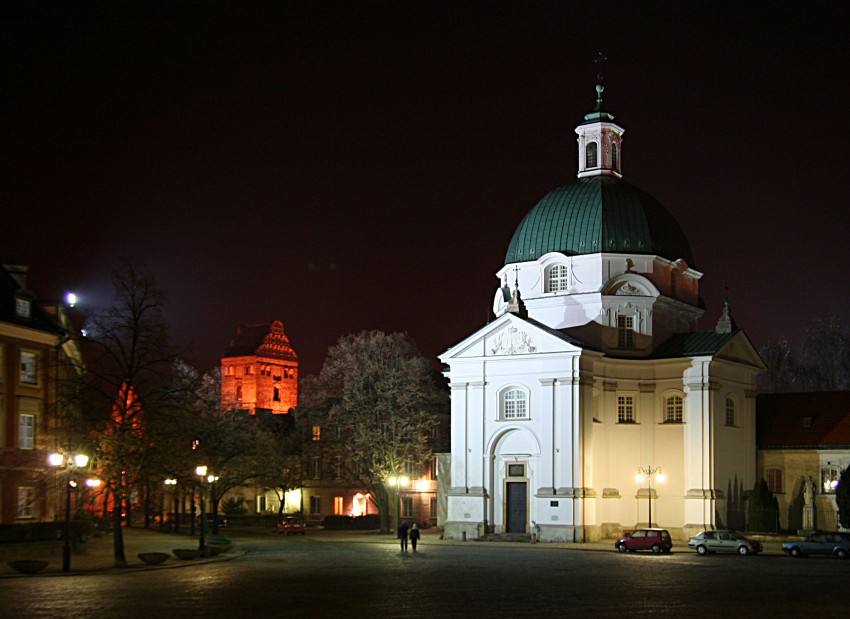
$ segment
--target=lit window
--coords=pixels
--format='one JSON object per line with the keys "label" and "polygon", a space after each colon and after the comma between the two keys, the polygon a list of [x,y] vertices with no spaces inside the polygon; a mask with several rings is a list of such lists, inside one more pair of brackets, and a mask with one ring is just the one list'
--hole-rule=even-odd
{"label": "lit window", "polygon": [[828,466],[821,469],[821,482],[822,492],[825,494],[835,494],[838,484],[840,476],[839,469],[836,467]]}
{"label": "lit window", "polygon": [[619,160],[618,145],[615,141],[612,145],[612,152],[611,150],[612,158],[612,167],[614,171],[619,171]]}
{"label": "lit window", "polygon": [[24,450],[30,450],[34,449],[35,419],[35,415],[23,413],[19,415],[19,433],[18,448]]}
{"label": "lit window", "polygon": [[35,489],[30,486],[23,486],[18,487],[17,516],[18,519],[34,518],[33,508],[35,501]]}
{"label": "lit window", "polygon": [[766,469],[767,484],[770,491],[775,494],[782,493],[783,491],[783,474],[782,469],[774,467]]}
{"label": "lit window", "polygon": [[666,398],[665,403],[665,423],[682,423],[683,419],[683,400],[681,396],[676,395]]}
{"label": "lit window", "polygon": [[341,496],[334,496],[334,515],[343,515],[344,498]]}
{"label": "lit window", "polygon": [[635,423],[634,406],[634,400],[633,396],[621,395],[618,398],[618,423]]}
{"label": "lit window", "polygon": [[586,168],[593,168],[598,166],[598,146],[596,142],[591,142],[586,145]]}
{"label": "lit window", "polygon": [[630,349],[635,347],[635,333],[634,329],[635,317],[631,315],[620,315],[618,318],[618,347],[622,349]]}
{"label": "lit window", "polygon": [[731,398],[727,398],[725,402],[725,425],[732,427],[736,426],[736,418],[735,401]]}
{"label": "lit window", "polygon": [[555,292],[567,290],[569,285],[569,274],[567,266],[563,265],[554,265],[547,269],[546,274],[546,292]]}
{"label": "lit window", "polygon": [[312,426],[312,441],[320,441],[321,439],[321,427],[319,426]]}
{"label": "lit window", "polygon": [[519,389],[512,389],[504,393],[502,405],[503,412],[502,419],[524,419],[528,418],[528,399],[526,393]]}
{"label": "lit window", "polygon": [[36,353],[28,352],[20,352],[20,382],[28,384],[36,384],[37,382]]}

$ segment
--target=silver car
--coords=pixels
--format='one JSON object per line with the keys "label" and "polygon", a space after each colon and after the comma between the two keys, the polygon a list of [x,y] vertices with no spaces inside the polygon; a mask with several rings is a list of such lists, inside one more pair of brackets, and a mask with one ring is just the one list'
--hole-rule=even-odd
{"label": "silver car", "polygon": [[698,554],[703,556],[710,553],[736,553],[743,556],[757,554],[762,551],[762,545],[760,541],[751,540],[736,532],[727,530],[706,530],[691,538],[688,542],[689,548],[696,550]]}

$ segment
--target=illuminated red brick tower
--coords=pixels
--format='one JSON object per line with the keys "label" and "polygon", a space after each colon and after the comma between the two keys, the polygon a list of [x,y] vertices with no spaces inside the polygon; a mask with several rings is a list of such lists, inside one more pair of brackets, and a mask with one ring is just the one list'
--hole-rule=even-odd
{"label": "illuminated red brick tower", "polygon": [[244,410],[253,415],[259,411],[277,414],[286,414],[297,405],[298,393],[298,362],[296,353],[291,346],[281,321],[275,321],[270,324],[256,325],[241,325],[221,359],[223,404],[228,408]]}

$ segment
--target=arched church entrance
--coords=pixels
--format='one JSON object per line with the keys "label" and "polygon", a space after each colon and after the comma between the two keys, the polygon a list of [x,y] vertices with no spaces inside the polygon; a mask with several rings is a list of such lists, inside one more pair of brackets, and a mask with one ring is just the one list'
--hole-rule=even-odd
{"label": "arched church entrance", "polygon": [[529,533],[529,523],[532,518],[530,503],[529,490],[533,486],[534,470],[533,463],[539,459],[539,445],[533,434],[524,429],[510,429],[499,436],[492,448],[493,477],[497,491],[493,499],[493,514],[497,528],[506,533]]}

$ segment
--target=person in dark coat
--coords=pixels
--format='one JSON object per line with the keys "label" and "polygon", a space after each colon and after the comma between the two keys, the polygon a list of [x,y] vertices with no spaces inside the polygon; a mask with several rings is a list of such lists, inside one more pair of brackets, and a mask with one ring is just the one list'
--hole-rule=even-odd
{"label": "person in dark coat", "polygon": [[417,543],[420,537],[420,531],[416,523],[414,523],[409,533],[410,542],[412,543],[413,552],[416,552]]}
{"label": "person in dark coat", "polygon": [[408,533],[409,531],[407,523],[402,522],[398,529],[398,537],[400,541],[401,547],[401,551],[406,552],[408,547]]}

